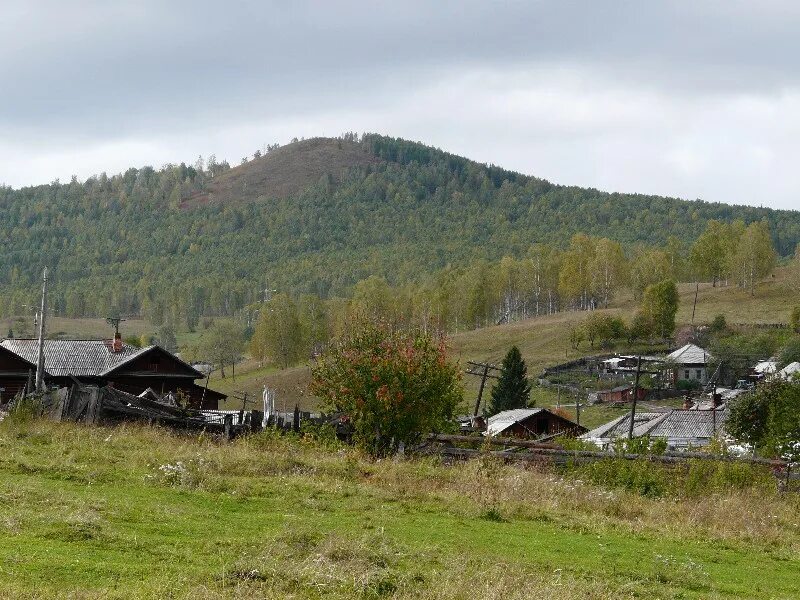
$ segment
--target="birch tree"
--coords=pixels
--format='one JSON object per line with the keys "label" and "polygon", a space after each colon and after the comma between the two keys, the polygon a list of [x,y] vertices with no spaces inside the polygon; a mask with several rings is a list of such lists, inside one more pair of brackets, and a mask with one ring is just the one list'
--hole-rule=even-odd
{"label": "birch tree", "polygon": [[772,272],[776,264],[776,255],[767,223],[762,221],[752,223],[747,227],[739,238],[734,252],[731,257],[731,266],[738,285],[750,290],[751,295],[754,295],[755,283]]}

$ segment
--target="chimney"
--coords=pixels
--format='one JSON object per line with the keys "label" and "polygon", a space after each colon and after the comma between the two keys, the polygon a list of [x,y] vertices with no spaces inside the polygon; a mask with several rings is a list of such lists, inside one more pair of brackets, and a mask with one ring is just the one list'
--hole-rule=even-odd
{"label": "chimney", "polygon": [[116,332],[114,338],[112,346],[112,353],[118,353],[123,350],[123,344],[121,334],[118,332]]}

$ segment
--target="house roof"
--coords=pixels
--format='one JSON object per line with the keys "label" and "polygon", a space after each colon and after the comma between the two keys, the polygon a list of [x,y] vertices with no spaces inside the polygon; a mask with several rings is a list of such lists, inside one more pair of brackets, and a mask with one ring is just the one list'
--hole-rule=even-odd
{"label": "house roof", "polygon": [[[580,436],[583,439],[609,439],[623,436],[627,436],[629,430],[630,414],[627,413]],[[647,412],[636,412],[634,419],[634,429],[640,425],[648,423],[664,414],[665,413]]]}
{"label": "house roof", "polygon": [[770,358],[769,360],[761,361],[756,364],[753,369],[756,373],[765,374],[771,374],[777,372],[777,360],[774,358]]}
{"label": "house roof", "polygon": [[24,357],[19,355],[7,348],[0,344],[0,353],[4,353],[11,358],[25,364],[26,368],[34,370],[37,368],[35,362],[29,360]]}
{"label": "house roof", "polygon": [[800,362],[795,361],[785,366],[778,374],[779,377],[786,379],[790,379],[794,375],[800,372]]}
{"label": "house roof", "polygon": [[[727,411],[723,410],[712,411],[675,409],[662,413],[636,413],[634,420],[633,437],[639,437],[647,435],[654,437],[664,437],[672,440],[681,439],[689,440],[696,439],[706,439],[714,436],[715,430],[719,431],[727,416]],[[627,436],[630,415],[624,415],[581,436],[581,438],[589,440],[604,440]]]}
{"label": "house roof", "polygon": [[656,421],[639,435],[649,435],[655,437],[665,437],[670,439],[681,438],[691,439],[696,438],[712,438],[725,420],[728,413],[724,410],[711,411],[685,410],[676,409],[665,414],[664,418]]}
{"label": "house roof", "polygon": [[[134,359],[153,350],[166,351],[157,346],[138,348],[123,343],[120,352],[112,352],[112,342],[108,340],[44,340],[44,371],[54,377],[63,377],[71,375],[78,377],[99,377],[104,376]],[[35,365],[38,359],[38,339],[6,339],[0,345]],[[193,369],[199,378],[202,374]],[[175,357],[179,362],[184,363]]]}
{"label": "house roof", "polygon": [[490,417],[487,422],[486,434],[491,436],[498,435],[514,424],[545,410],[541,408],[532,408],[530,409],[516,409],[503,411]]}
{"label": "house roof", "polygon": [[708,352],[702,348],[690,343],[667,355],[666,360],[678,364],[706,364],[712,357]]}

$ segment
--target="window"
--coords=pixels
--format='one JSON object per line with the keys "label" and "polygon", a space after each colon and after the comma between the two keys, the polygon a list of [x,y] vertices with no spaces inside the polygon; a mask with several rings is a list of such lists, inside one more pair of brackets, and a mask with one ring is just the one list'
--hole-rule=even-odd
{"label": "window", "polygon": [[702,371],[701,369],[697,369],[696,372],[696,377],[698,380],[702,380]]}
{"label": "window", "polygon": [[684,372],[684,379],[688,380],[689,378],[690,380],[690,370],[686,369]]}

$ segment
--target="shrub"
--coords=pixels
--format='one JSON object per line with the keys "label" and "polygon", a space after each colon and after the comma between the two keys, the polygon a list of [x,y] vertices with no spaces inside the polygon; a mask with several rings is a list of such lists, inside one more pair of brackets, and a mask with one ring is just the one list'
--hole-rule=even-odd
{"label": "shrub", "polygon": [[781,350],[779,356],[779,366],[782,368],[792,362],[800,361],[800,336],[796,336],[791,339],[788,342]]}
{"label": "shrub", "polygon": [[731,436],[740,441],[751,444],[758,450],[769,456],[781,456],[800,439],[800,384],[778,380],[759,385],[753,392],[741,395],[730,404],[729,415],[726,421],[726,429]]}
{"label": "shrub", "polygon": [[676,382],[676,389],[682,391],[687,391],[699,389],[701,386],[701,382],[698,380],[691,380],[681,379]]}
{"label": "shrub", "polygon": [[727,324],[725,316],[721,314],[715,316],[710,325],[710,329],[712,333],[719,333],[727,329]]}
{"label": "shrub", "polygon": [[311,392],[320,397],[328,409],[349,414],[354,428],[354,441],[372,454],[381,455],[396,451],[401,444],[410,444],[419,440],[422,434],[432,431],[441,431],[451,426],[452,414],[462,398],[461,373],[458,365],[449,361],[444,338],[435,339],[427,332],[394,329],[386,324],[362,320],[353,324],[348,333],[340,342],[332,345],[316,362],[312,368]]}
{"label": "shrub", "polygon": [[796,333],[800,333],[800,305],[796,305],[798,306],[793,307],[790,313],[789,319],[789,323],[790,329]]}

